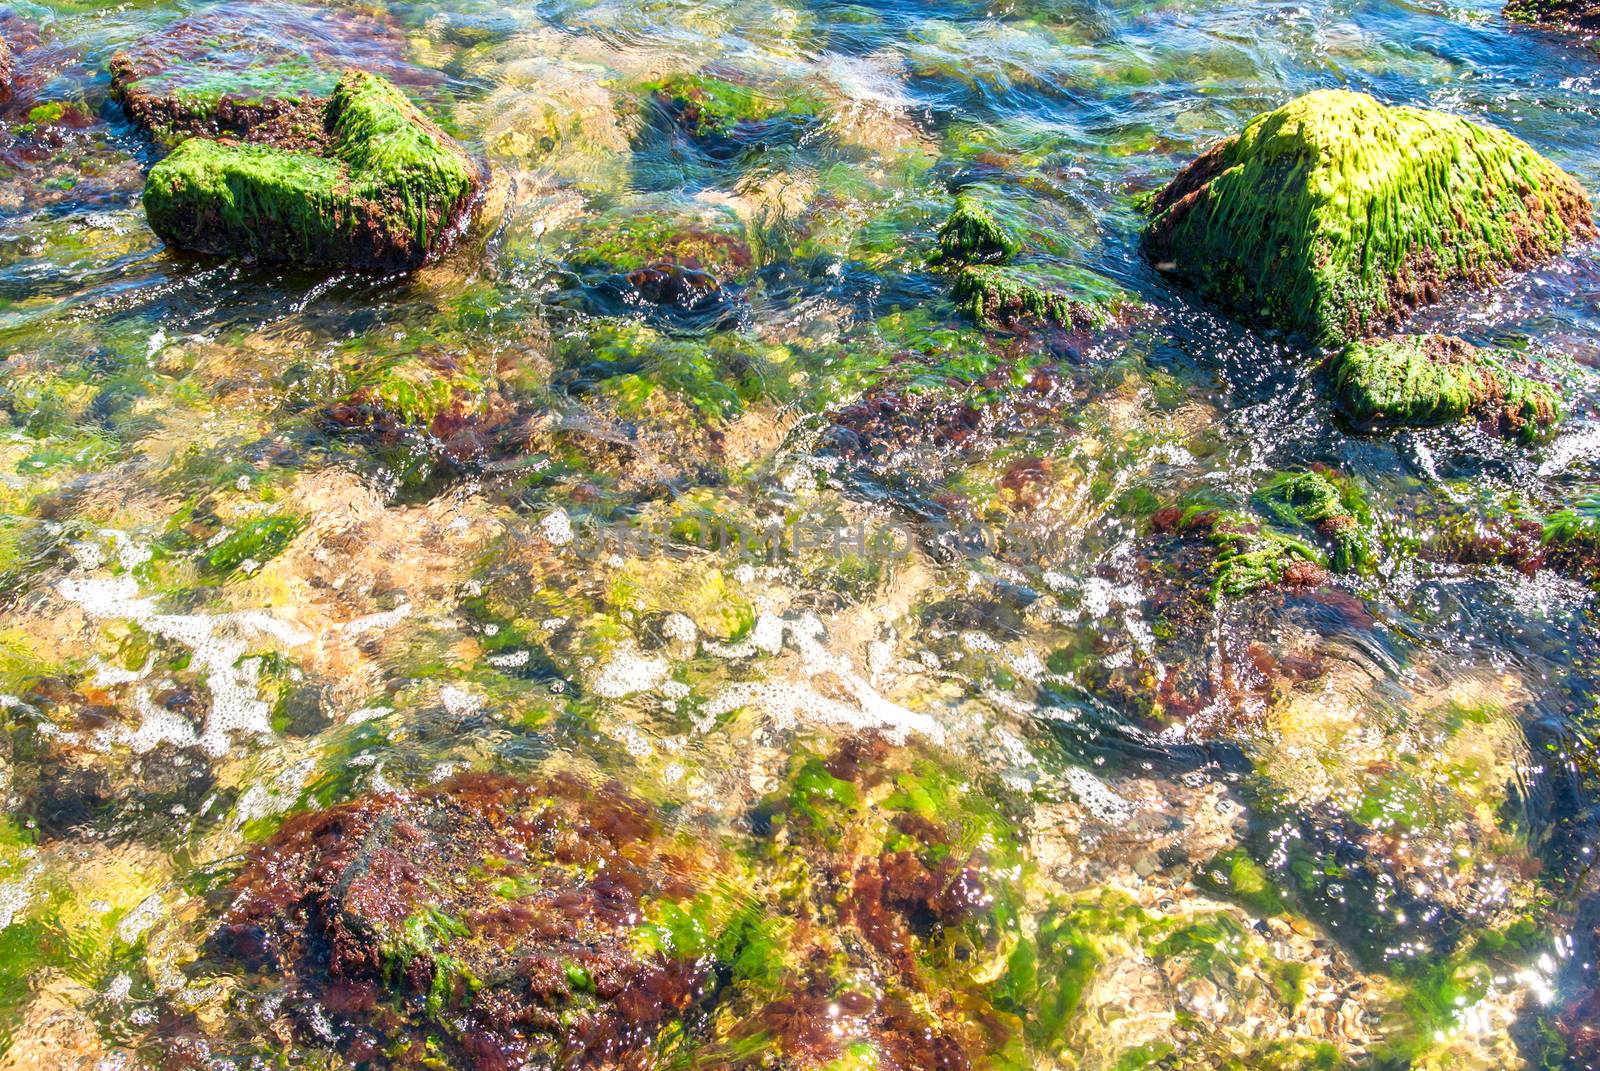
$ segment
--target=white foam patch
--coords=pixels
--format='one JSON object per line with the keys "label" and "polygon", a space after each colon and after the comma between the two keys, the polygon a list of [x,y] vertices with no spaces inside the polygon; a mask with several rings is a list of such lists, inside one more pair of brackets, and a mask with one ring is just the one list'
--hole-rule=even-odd
{"label": "white foam patch", "polygon": [[160,894],[152,893],[143,900],[118,923],[116,930],[117,938],[126,945],[133,945],[152,926],[159,920],[162,914],[163,904]]}
{"label": "white foam patch", "polygon": [[159,612],[154,599],[140,596],[137,583],[131,576],[63,579],[56,587],[59,593],[92,617],[127,620],[152,633],[186,646],[191,652],[190,667],[202,676],[211,694],[211,706],[198,733],[176,714],[156,707],[142,690],[135,701],[145,721],[137,730],[121,730],[125,741],[137,752],[146,752],[163,743],[197,744],[214,758],[226,754],[234,735],[272,739],[271,707],[258,697],[260,659],[245,656],[265,639],[285,647],[300,646],[312,638],[304,629],[264,612],[252,611],[219,615],[195,614],[167,614]]}
{"label": "white foam patch", "polygon": [[352,619],[341,626],[339,630],[347,636],[356,636],[376,632],[385,632],[401,622],[414,611],[410,603],[402,603],[391,610],[379,612]]}
{"label": "white foam patch", "polygon": [[12,882],[0,885],[0,931],[7,929],[26,908],[31,898],[31,886],[43,870],[43,862],[36,860],[27,869],[20,878]]}
{"label": "white foam patch", "polygon": [[933,718],[887,700],[856,672],[849,659],[825,646],[825,626],[816,615],[807,613],[791,621],[764,613],[746,643],[736,647],[750,647],[777,655],[786,640],[799,655],[806,677],[826,674],[846,692],[853,703],[821,693],[809,682],[749,682],[730,685],[707,702],[705,723],[739,708],[750,707],[763,711],[779,729],[790,729],[802,724],[824,724],[862,729],[876,728],[902,734],[912,731],[940,742],[944,736],[943,727]]}
{"label": "white foam patch", "polygon": [[302,790],[316,768],[316,758],[307,758],[284,769],[269,782],[252,784],[240,797],[235,807],[234,829],[238,830],[247,823],[285,812],[293,807],[299,800]]}
{"label": "white foam patch", "polygon": [[654,690],[667,679],[671,671],[671,663],[664,658],[654,658],[643,655],[630,642],[619,646],[605,665],[595,675],[589,687],[601,698],[618,699],[641,692]]}
{"label": "white foam patch", "polygon": [[562,547],[571,543],[574,538],[574,531],[568,514],[563,509],[556,509],[542,518],[538,524],[538,530],[553,546]]}
{"label": "white foam patch", "polygon": [[485,702],[482,696],[451,685],[446,685],[440,688],[439,697],[441,704],[449,715],[459,719],[469,717],[481,710]]}

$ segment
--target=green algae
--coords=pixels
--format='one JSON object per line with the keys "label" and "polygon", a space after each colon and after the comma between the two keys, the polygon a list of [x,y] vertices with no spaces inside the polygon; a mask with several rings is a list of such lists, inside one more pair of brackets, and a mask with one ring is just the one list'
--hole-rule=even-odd
{"label": "green algae", "polygon": [[1288,526],[1306,525],[1315,528],[1333,544],[1332,569],[1341,573],[1372,566],[1374,554],[1366,535],[1366,528],[1371,522],[1370,510],[1354,482],[1314,470],[1304,472],[1278,474],[1264,482],[1256,498],[1278,522]]}
{"label": "green algae", "polygon": [[323,113],[330,141],[326,156],[191,137],[151,171],[143,197],[152,228],[171,244],[212,253],[315,264],[341,263],[380,268],[415,268],[441,248],[445,235],[476,194],[479,179],[467,158],[392,85],[373,75],[353,71],[342,78]]}
{"label": "green algae", "polygon": [[206,553],[202,564],[204,571],[216,575],[228,575],[250,566],[258,567],[282,552],[304,528],[304,522],[300,518],[284,515],[276,515],[248,522],[219,542]]}
{"label": "green algae", "polygon": [[958,265],[1002,262],[1018,254],[1022,248],[1021,242],[983,203],[973,196],[964,193],[957,196],[954,209],[938,233],[938,251],[934,259],[939,263]]}
{"label": "green algae", "polygon": [[1548,546],[1574,549],[1592,554],[1600,554],[1600,495],[1591,495],[1549,515],[1544,521],[1542,528],[1542,541]]}
{"label": "green algae", "polygon": [[1323,561],[1321,554],[1307,542],[1264,526],[1254,518],[1233,514],[1225,514],[1216,520],[1208,539],[1218,554],[1212,569],[1214,578],[1212,587],[1213,599],[1242,597],[1281,585],[1294,576],[1295,571],[1306,571],[1309,578],[1321,573]]}
{"label": "green algae", "polygon": [[1002,326],[1029,321],[1082,330],[1103,330],[1132,311],[1138,304],[1127,292],[1110,281],[1087,270],[1041,264],[1021,263],[1004,265],[976,265],[964,267],[955,278],[953,296],[959,308],[981,325]]}
{"label": "green algae", "polygon": [[1256,914],[1265,917],[1282,915],[1288,908],[1280,890],[1270,874],[1242,848],[1233,848],[1220,853],[1198,870],[1195,876],[1196,883],[1208,891],[1239,903]]}
{"label": "green algae", "polygon": [[1202,295],[1249,320],[1299,332],[1321,345],[1336,346],[1398,321],[1411,307],[1436,300],[1449,283],[1485,285],[1561,252],[1568,244],[1594,234],[1590,200],[1578,182],[1514,136],[1445,113],[1382,105],[1362,93],[1315,91],[1250,121],[1241,134],[1207,151],[1157,199],[1145,246],[1156,265],[1192,286]]}
{"label": "green algae", "polygon": [[1559,422],[1563,411],[1560,397],[1552,387],[1512,371],[1509,356],[1501,351],[1481,349],[1448,336],[1415,336],[1355,341],[1346,346],[1333,359],[1329,372],[1334,396],[1342,412],[1360,428],[1442,426],[1475,418],[1529,443]]}
{"label": "green algae", "polygon": [[681,73],[641,85],[641,91],[654,95],[695,136],[732,136],[743,126],[781,119],[808,121],[817,118],[822,108],[821,101],[805,91],[770,94],[747,85],[703,73]]}

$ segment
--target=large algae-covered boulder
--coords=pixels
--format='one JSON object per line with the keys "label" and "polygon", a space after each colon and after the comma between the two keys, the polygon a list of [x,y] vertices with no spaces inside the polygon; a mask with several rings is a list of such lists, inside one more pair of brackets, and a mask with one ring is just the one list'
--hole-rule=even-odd
{"label": "large algae-covered boulder", "polygon": [[278,143],[294,139],[295,127],[320,128],[321,112],[344,70],[353,67],[414,86],[437,78],[405,63],[405,37],[380,19],[352,12],[327,10],[286,3],[259,4],[231,0],[183,19],[115,54],[110,61],[111,92],[134,122],[159,138],[178,140],[188,136],[230,134]]}
{"label": "large algae-covered boulder", "polygon": [[1240,134],[1211,148],[1186,168],[1155,200],[1145,248],[1155,264],[1243,318],[1308,336],[1323,345],[1337,345],[1399,321],[1415,306],[1437,301],[1449,284],[1491,285],[1509,270],[1531,266],[1596,233],[1589,196],[1575,179],[1512,135],[1441,112],[1382,105],[1364,93],[1319,90],[1251,120]]}
{"label": "large algae-covered boulder", "polygon": [[481,178],[475,165],[453,141],[428,120],[388,81],[365,72],[346,72],[322,114],[326,146],[320,154],[231,141],[191,138],[151,170],[143,198],[152,228],[168,243],[201,252],[313,264],[340,264],[394,270],[418,267],[440,249],[477,196]]}
{"label": "large algae-covered boulder", "polygon": [[1493,431],[1529,441],[1561,419],[1561,402],[1554,388],[1513,371],[1509,354],[1479,348],[1452,336],[1428,335],[1366,339],[1350,343],[1334,357],[1331,367],[1332,387],[1338,406],[1358,427],[1429,427],[1476,419]]}

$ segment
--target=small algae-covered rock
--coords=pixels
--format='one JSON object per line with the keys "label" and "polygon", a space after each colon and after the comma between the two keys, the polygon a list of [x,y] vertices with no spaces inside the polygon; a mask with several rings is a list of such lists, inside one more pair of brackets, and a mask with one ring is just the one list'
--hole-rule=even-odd
{"label": "small algae-covered rock", "polygon": [[1550,558],[1560,567],[1570,572],[1600,577],[1600,493],[1577,500],[1572,505],[1551,514],[1545,519],[1541,535],[1541,542]]}
{"label": "small algae-covered rock", "polygon": [[1507,17],[1514,20],[1535,23],[1585,33],[1600,31],[1600,4],[1593,0],[1509,0],[1504,9]]}
{"label": "small algae-covered rock", "polygon": [[1439,300],[1449,284],[1492,285],[1507,271],[1531,266],[1596,233],[1589,196],[1575,179],[1514,136],[1446,113],[1383,105],[1362,93],[1318,90],[1251,120],[1240,134],[1213,147],[1188,166],[1154,201],[1144,247],[1156,266],[1195,288],[1201,295],[1248,320],[1305,335],[1320,344],[1334,346],[1398,322],[1414,307]]}
{"label": "small algae-covered rock", "polygon": [[957,197],[954,209],[938,235],[939,248],[934,258],[936,262],[954,265],[1001,262],[1019,254],[1022,244],[979,199],[963,193]]}
{"label": "small algae-covered rock", "polygon": [[1212,529],[1210,540],[1218,552],[1214,570],[1213,596],[1242,597],[1261,590],[1282,586],[1295,587],[1315,587],[1327,582],[1328,576],[1319,553],[1304,541],[1268,528],[1250,518],[1228,515],[1219,519]]}
{"label": "small algae-covered rock", "polygon": [[322,155],[230,141],[190,138],[151,170],[143,198],[151,227],[168,243],[201,252],[313,264],[339,264],[393,270],[417,268],[440,249],[478,194],[480,173],[458,145],[423,116],[392,84],[377,76],[352,70],[341,79],[322,115],[327,147]]}
{"label": "small algae-covered rock", "polygon": [[1008,326],[1029,322],[1055,325],[1077,330],[1095,330],[1107,327],[1137,306],[1134,298],[1113,283],[1086,270],[1031,263],[1001,265],[983,264],[964,267],[954,280],[953,295],[958,305],[981,325]]}
{"label": "small algae-covered rock", "polygon": [[158,137],[179,140],[190,135],[232,134],[284,145],[315,143],[320,137],[322,109],[345,68],[356,68],[403,82],[418,83],[430,77],[404,62],[406,39],[383,22],[367,16],[285,3],[254,4],[232,0],[183,19],[116,55],[111,59],[112,92],[134,122]]}
{"label": "small algae-covered rock", "polygon": [[1438,426],[1475,418],[1497,432],[1529,441],[1561,419],[1561,402],[1554,388],[1512,371],[1507,354],[1479,348],[1452,336],[1429,335],[1368,339],[1350,343],[1333,358],[1330,381],[1338,406],[1353,423],[1364,428],[1395,426],[1418,427]]}

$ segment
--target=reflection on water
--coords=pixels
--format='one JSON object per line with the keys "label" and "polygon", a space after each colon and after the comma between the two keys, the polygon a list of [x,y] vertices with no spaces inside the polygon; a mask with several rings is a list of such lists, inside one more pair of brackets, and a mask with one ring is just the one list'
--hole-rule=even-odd
{"label": "reflection on water", "polygon": [[[1505,22],[1493,4],[1146,2],[877,3],[615,2],[329,4],[325,10],[65,0],[12,5],[0,19],[18,74],[0,118],[0,789],[0,1066],[125,1068],[550,1067],[988,1068],[1593,1068],[1598,1056],[1595,724],[1600,622],[1582,576],[1519,551],[1517,523],[1600,492],[1600,289],[1591,250],[1419,317],[1418,326],[1521,348],[1565,389],[1571,415],[1557,437],[1531,450],[1466,428],[1359,438],[1333,422],[1313,355],[1235,326],[1166,287],[1136,253],[1140,198],[1247,117],[1312,88],[1345,86],[1506,126],[1600,189],[1600,69],[1587,46]],[[138,193],[156,148],[109,97],[109,57],[186,16],[316,66],[370,53],[493,170],[482,218],[455,253],[410,278],[310,273],[167,252],[146,227]],[[974,327],[930,257],[957,190],[977,191],[1028,244],[1027,262],[1117,297],[1112,322],[1025,333]],[[1283,585],[1255,591],[1243,571],[1265,545],[1310,548]],[[1284,488],[1315,486],[1338,510],[1308,519]]]}

